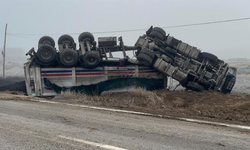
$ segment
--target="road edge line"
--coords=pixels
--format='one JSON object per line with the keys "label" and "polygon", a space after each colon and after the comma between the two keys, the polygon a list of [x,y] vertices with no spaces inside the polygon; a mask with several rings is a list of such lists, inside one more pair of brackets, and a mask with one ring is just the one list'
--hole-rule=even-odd
{"label": "road edge line", "polygon": [[211,125],[222,126],[234,128],[250,130],[250,126],[246,126],[233,124],[222,123],[209,121],[194,119],[178,117],[170,116],[159,115],[148,113],[139,112],[135,111],[131,111],[108,108],[92,106],[83,105],[75,104],[65,103],[57,102],[53,101],[41,100],[30,99],[30,101],[32,101],[44,103],[58,104],[70,106],[77,107],[87,108],[91,109],[100,110],[116,112],[123,113],[133,114],[146,116],[150,116],[164,118],[174,119],[184,121],[196,123],[207,124]]}

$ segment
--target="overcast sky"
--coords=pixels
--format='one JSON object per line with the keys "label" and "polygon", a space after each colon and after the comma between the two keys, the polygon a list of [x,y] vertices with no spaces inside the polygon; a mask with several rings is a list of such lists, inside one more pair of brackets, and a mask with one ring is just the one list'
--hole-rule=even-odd
{"label": "overcast sky", "polygon": [[[4,32],[5,24],[8,23],[7,48],[14,48],[19,47],[27,51],[34,46],[37,50],[37,43],[40,37],[47,34],[55,39],[56,43],[61,34],[69,34],[73,36],[76,42],[79,34],[86,31],[93,32],[113,31],[118,30],[143,29],[148,29],[151,25],[161,27],[197,23],[243,18],[250,17],[250,0],[0,0],[0,47],[3,47],[4,39]],[[228,58],[250,58],[250,20],[241,21],[206,25],[175,28],[166,28],[165,31],[176,38],[181,40],[204,51],[212,53],[223,59]],[[98,34],[94,34],[95,38],[106,36],[123,36],[125,45],[134,45],[138,37],[146,32],[144,31],[138,31],[134,32],[127,32]]]}

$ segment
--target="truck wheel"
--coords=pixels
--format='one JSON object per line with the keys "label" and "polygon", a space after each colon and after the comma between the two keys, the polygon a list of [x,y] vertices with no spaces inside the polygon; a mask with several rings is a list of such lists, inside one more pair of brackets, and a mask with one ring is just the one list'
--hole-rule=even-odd
{"label": "truck wheel", "polygon": [[217,64],[218,61],[218,57],[210,53],[204,52],[203,52],[199,55],[199,59],[201,62],[205,59],[208,59],[212,61],[212,62]]}
{"label": "truck wheel", "polygon": [[153,60],[150,56],[144,53],[140,53],[137,58],[137,60],[141,63],[146,66],[150,66],[152,64]]}
{"label": "truck wheel", "polygon": [[58,40],[58,44],[61,44],[65,41],[69,41],[71,46],[74,42],[74,40],[72,36],[68,35],[62,35]]}
{"label": "truck wheel", "polygon": [[236,77],[234,75],[230,74],[231,75],[227,75],[226,78],[224,85],[222,87],[221,92],[225,94],[230,93],[232,90],[236,82]]}
{"label": "truck wheel", "polygon": [[205,88],[196,82],[188,82],[187,87],[187,88],[192,90],[195,91],[203,91],[204,89]]}
{"label": "truck wheel", "polygon": [[79,56],[82,58],[80,58],[82,62],[83,67],[88,68],[94,68],[98,66],[101,60],[99,53],[96,51],[89,51],[84,54],[85,55]]}
{"label": "truck wheel", "polygon": [[78,38],[79,43],[80,42],[88,38],[90,43],[93,44],[94,40],[94,37],[92,33],[88,32],[84,32],[80,34]]}
{"label": "truck wheel", "polygon": [[163,29],[158,27],[154,27],[150,33],[149,32],[149,37],[154,38],[156,38],[160,40],[164,40],[166,35],[166,33]]}
{"label": "truck wheel", "polygon": [[154,27],[152,30],[153,32],[154,30],[159,32],[160,33],[165,37],[166,35],[165,29],[164,31],[163,29],[158,27]]}
{"label": "truck wheel", "polygon": [[59,54],[59,58],[61,63],[62,64],[67,67],[72,67],[76,65],[78,61],[78,55],[76,51],[71,49],[66,49],[62,50]]}
{"label": "truck wheel", "polygon": [[154,38],[156,38],[160,40],[164,40],[165,36],[163,35],[159,32],[155,30],[152,30],[149,35],[149,37]]}
{"label": "truck wheel", "polygon": [[43,45],[45,46],[42,46],[38,49],[37,54],[38,55],[36,55],[39,60],[43,63],[49,63],[55,60],[56,58],[56,50],[52,47],[48,45]]}
{"label": "truck wheel", "polygon": [[144,49],[140,51],[140,53],[145,54],[151,57],[152,59],[152,61],[155,57],[155,54],[149,50],[148,49]]}
{"label": "truck wheel", "polygon": [[41,37],[38,43],[38,47],[40,44],[47,44],[53,47],[55,47],[55,41],[53,40],[54,39],[49,36],[44,36],[42,37]]}
{"label": "truck wheel", "polygon": [[35,63],[41,66],[51,66],[55,64],[57,60],[55,59],[54,61],[47,63],[41,62],[38,58],[36,54],[35,53],[34,61]]}

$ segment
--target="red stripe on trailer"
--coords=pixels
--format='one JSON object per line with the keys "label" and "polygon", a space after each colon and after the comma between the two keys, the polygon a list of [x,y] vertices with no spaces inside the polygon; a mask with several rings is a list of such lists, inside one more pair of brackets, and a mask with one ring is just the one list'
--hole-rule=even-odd
{"label": "red stripe on trailer", "polygon": [[72,76],[71,72],[70,74],[41,74],[42,77],[49,76],[55,76],[53,77],[58,76]]}

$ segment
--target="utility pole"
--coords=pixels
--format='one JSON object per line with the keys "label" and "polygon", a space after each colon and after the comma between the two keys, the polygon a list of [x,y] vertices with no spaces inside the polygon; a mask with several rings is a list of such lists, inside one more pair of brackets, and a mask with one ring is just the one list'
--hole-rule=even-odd
{"label": "utility pole", "polygon": [[7,29],[7,25],[6,23],[5,31],[4,44],[3,53],[2,51],[3,59],[3,78],[5,78],[5,56],[6,42]]}

